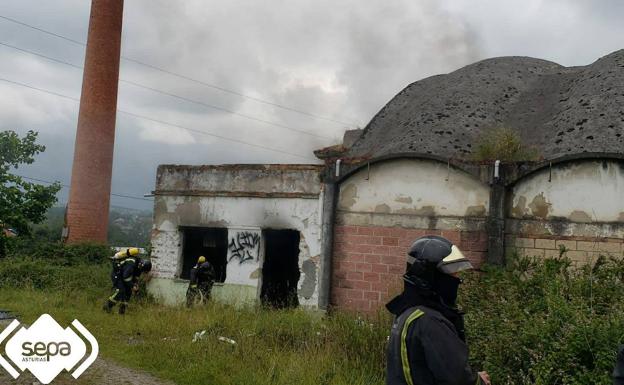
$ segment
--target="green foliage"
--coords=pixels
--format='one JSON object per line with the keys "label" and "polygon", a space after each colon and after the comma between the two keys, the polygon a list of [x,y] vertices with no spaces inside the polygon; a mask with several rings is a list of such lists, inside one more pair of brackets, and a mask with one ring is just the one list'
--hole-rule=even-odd
{"label": "green foliage", "polygon": [[[159,306],[146,298],[133,298],[128,313],[123,317],[102,312],[101,306],[110,293],[109,264],[88,264],[77,258],[68,258],[68,264],[61,266],[46,261],[63,261],[65,257],[45,257],[37,253],[37,257],[14,256],[0,260],[0,304],[19,314],[24,322],[32,322],[44,312],[50,314],[64,326],[77,318],[98,338],[101,354],[126,366],[146,370],[161,377],[174,380],[178,384],[254,384],[277,385],[304,384],[377,385],[383,384],[386,335],[390,327],[389,316],[371,323],[342,313],[329,317],[299,309],[273,311],[259,307],[238,309],[217,303],[191,309]],[[206,329],[204,339],[192,343],[194,333]],[[234,346],[218,340],[221,336],[233,339],[238,343]],[[89,379],[96,371],[87,371],[85,380]],[[72,255],[75,250],[63,251]]]}
{"label": "green foliage", "polygon": [[539,158],[537,151],[524,145],[520,137],[516,131],[510,128],[500,127],[485,131],[479,138],[474,158],[478,161],[494,160],[509,161],[533,161]]}
{"label": "green foliage", "polygon": [[111,267],[109,258],[114,253],[108,246],[84,244],[66,246],[60,243],[32,242],[24,238],[13,238],[8,248],[7,257],[0,262],[0,289],[16,288],[59,291],[59,292],[98,291],[100,287],[110,287],[109,275]]}
{"label": "green foliage", "polygon": [[49,186],[44,186],[24,181],[21,177],[15,175],[9,172],[16,169],[22,164],[33,164],[34,156],[46,150],[44,146],[35,144],[37,133],[30,131],[22,139],[13,131],[1,131],[0,136],[0,256],[4,256],[6,239],[3,228],[14,228],[20,233],[25,234],[29,233],[29,223],[38,223],[44,220],[46,211],[56,202],[56,194],[60,189],[59,183]]}
{"label": "green foliage", "polygon": [[9,263],[5,262],[1,264],[0,273],[2,279],[0,283],[0,289],[16,288],[42,290],[50,290],[69,294],[78,292],[85,293],[101,292],[96,285],[103,287],[110,287],[110,280],[106,278],[110,270],[110,264],[85,264],[66,266],[53,264],[44,259],[35,259],[21,258],[13,260]]}
{"label": "green foliage", "polygon": [[55,206],[57,207],[51,207],[47,212],[45,216],[45,220],[40,223],[31,225],[31,234],[32,239],[43,242],[45,241],[52,242],[60,241],[63,227],[64,227],[65,207]]}
{"label": "green foliage", "polygon": [[539,385],[562,384],[576,385],[597,384],[612,384],[610,374],[614,367],[616,348],[624,339],[624,261],[602,258],[580,269],[574,269],[569,259],[562,257],[543,261],[524,258],[513,258],[506,270],[489,269],[484,275],[471,275],[467,280],[461,300],[467,313],[467,321],[472,357],[476,365],[489,371],[496,384],[517,385]]}
{"label": "green foliage", "polygon": [[11,238],[7,251],[7,256],[14,259],[25,258],[36,260],[44,260],[49,264],[64,266],[71,266],[85,264],[92,264],[109,263],[109,257],[115,253],[110,247],[104,245],[84,243],[73,245],[65,245],[59,242],[50,242],[43,240],[38,240],[26,237]]}
{"label": "green foliage", "polygon": [[[98,339],[103,356],[130,367],[142,369],[180,384],[216,383],[226,385],[245,384],[299,384],[380,385],[384,383],[386,338],[390,327],[390,318],[385,312],[368,320],[339,313],[326,316],[298,309],[273,311],[260,308],[239,309],[216,303],[191,309],[161,306],[145,299],[132,300],[129,313],[124,317],[103,313],[99,307],[110,292],[109,263],[86,263],[82,255],[93,254],[91,261],[100,261],[109,253],[103,249],[72,247],[59,249],[53,244],[49,249],[43,246],[0,261],[0,303],[22,315],[25,322],[32,322],[43,313],[49,313],[64,325],[78,318]],[[489,371],[495,385],[609,385],[617,347],[624,339],[624,261],[603,258],[580,269],[573,268],[569,259],[562,257],[544,260],[512,258],[506,269],[486,267],[484,273],[468,273],[460,291],[460,304],[467,313],[466,322],[473,367]],[[204,338],[196,343],[191,342],[194,332],[206,330]],[[234,346],[218,340],[222,335],[238,342]]]}

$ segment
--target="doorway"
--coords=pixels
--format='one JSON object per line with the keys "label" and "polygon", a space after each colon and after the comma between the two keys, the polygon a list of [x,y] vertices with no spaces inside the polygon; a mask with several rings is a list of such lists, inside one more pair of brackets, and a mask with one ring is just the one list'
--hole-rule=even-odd
{"label": "doorway", "polygon": [[300,275],[298,260],[299,254],[300,233],[295,230],[276,230],[269,229],[263,230],[264,246],[265,244],[264,260],[262,268],[262,277],[261,300],[263,305],[276,308],[297,307],[298,303],[297,288]]}
{"label": "doorway", "polygon": [[196,265],[198,257],[204,255],[206,259],[213,267],[216,274],[216,282],[224,282],[226,278],[227,252],[227,228],[206,228],[188,227],[180,229],[183,233],[182,268],[180,274],[180,278],[189,280],[192,267]]}

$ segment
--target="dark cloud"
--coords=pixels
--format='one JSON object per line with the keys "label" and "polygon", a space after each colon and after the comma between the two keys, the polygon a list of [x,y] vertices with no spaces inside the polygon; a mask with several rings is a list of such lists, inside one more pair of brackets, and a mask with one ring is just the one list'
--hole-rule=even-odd
{"label": "dark cloud", "polygon": [[[158,120],[311,158],[311,150],[338,142],[346,127],[363,126],[393,96],[411,82],[430,75],[448,72],[485,57],[514,54],[542,57],[569,65],[584,64],[617,48],[623,28],[615,14],[622,11],[621,1],[497,1],[467,2],[423,0],[369,1],[246,0],[225,2],[201,0],[126,0],[122,55],[253,97],[268,100],[348,124],[309,117],[211,88],[123,60],[120,78],[287,127],[278,127],[196,103],[190,103],[121,82],[118,108]],[[118,114],[113,181],[113,192],[141,196],[153,189],[156,166],[163,163],[194,164],[215,163],[308,162],[312,160],[190,132],[179,128]],[[69,183],[78,103],[0,82],[2,129],[37,130],[48,148],[35,165],[22,170],[31,176]],[[81,41],[86,41],[90,2],[86,0],[4,0],[0,13]],[[81,71],[1,47],[0,76],[75,97],[80,96]],[[84,47],[21,27],[0,19],[0,42],[12,44],[82,66]],[[151,203],[113,197],[113,204],[131,207],[149,208]],[[309,132],[320,137],[301,134],[297,130]]]}

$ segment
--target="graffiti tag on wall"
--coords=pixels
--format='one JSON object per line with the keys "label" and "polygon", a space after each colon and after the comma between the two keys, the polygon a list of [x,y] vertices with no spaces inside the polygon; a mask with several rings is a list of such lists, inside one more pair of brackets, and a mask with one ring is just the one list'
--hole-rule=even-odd
{"label": "graffiti tag on wall", "polygon": [[249,261],[258,260],[259,256],[259,252],[260,234],[256,232],[246,231],[240,231],[232,234],[228,247],[230,254],[228,262],[234,260],[238,260],[239,264],[243,264]]}

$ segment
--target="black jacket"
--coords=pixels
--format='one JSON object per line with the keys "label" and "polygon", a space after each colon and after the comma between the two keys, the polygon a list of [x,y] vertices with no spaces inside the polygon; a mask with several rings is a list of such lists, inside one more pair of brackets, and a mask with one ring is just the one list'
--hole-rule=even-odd
{"label": "black jacket", "polygon": [[424,306],[414,306],[403,311],[395,320],[392,327],[387,354],[387,385],[473,385],[482,383],[477,373],[473,372],[468,361],[468,347],[459,336],[455,326],[438,311]]}
{"label": "black jacket", "polygon": [[113,261],[113,267],[111,277],[114,286],[118,286],[121,285],[130,287],[136,283],[141,273],[140,269],[138,267],[138,261],[134,258],[124,258],[126,259]]}
{"label": "black jacket", "polygon": [[191,269],[190,276],[190,284],[192,288],[198,285],[211,285],[214,281],[216,276],[214,270],[212,266],[209,262],[205,262],[200,265],[196,265]]}

